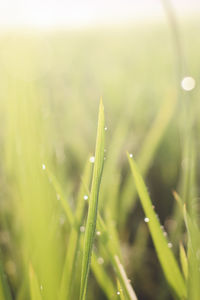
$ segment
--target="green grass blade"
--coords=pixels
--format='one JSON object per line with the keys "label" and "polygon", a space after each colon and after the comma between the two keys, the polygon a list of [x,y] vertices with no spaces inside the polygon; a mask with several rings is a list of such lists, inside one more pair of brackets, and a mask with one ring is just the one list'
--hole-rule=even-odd
{"label": "green grass blade", "polygon": [[118,289],[117,296],[118,294],[121,300],[125,300],[125,296],[121,286],[120,283],[119,279],[118,281],[117,279],[117,285]]}
{"label": "green grass blade", "polygon": [[119,274],[119,279],[122,279],[121,285],[123,286],[127,295],[128,299],[133,300],[137,300],[136,294],[135,293],[130,283],[123,266],[120,261],[117,255],[114,257],[115,263],[115,264],[117,271],[118,276]]}
{"label": "green grass blade", "polygon": [[180,243],[179,252],[181,265],[185,279],[189,278],[188,277],[188,259],[184,248],[182,244],[183,243]]}
{"label": "green grass blade", "polygon": [[84,244],[83,258],[82,265],[81,285],[80,294],[80,298],[81,300],[85,299],[88,279],[89,273],[92,250],[96,226],[97,213],[98,205],[98,198],[101,179],[103,167],[104,157],[104,138],[105,134],[104,123],[105,125],[104,116],[104,109],[103,104],[101,99],[100,103],[99,112],[98,124],[96,144],[95,157],[93,176],[91,190],[90,198],[86,228]]}
{"label": "green grass blade", "polygon": [[115,248],[115,244],[110,237],[109,233],[108,233],[104,222],[100,215],[98,217],[98,228],[99,228],[101,232],[101,237],[100,235],[101,242],[103,245],[114,269],[122,287],[126,295],[127,299],[133,300],[137,299],[136,295],[129,281],[124,268],[120,261],[119,257],[117,254],[118,249]]}
{"label": "green grass blade", "polygon": [[[60,200],[62,195],[62,201],[60,201],[60,203],[63,208],[67,218],[70,216],[69,222],[71,226],[73,231],[72,235],[75,242],[71,243],[73,244],[73,249],[70,249],[71,253],[75,253],[72,251],[76,251],[76,245],[77,239],[79,236],[80,231],[77,225],[81,215],[81,211],[83,207],[81,209],[82,204],[86,203],[83,200],[81,205],[80,201],[78,201],[77,206],[76,217],[72,212],[71,208],[68,204],[68,206],[66,210],[64,206],[66,201],[65,198],[62,187],[54,175],[53,177],[52,175],[49,170],[47,170],[49,176],[50,173],[51,175],[49,178],[51,182],[51,183],[54,188],[56,193],[60,194]],[[97,260],[95,263],[96,257],[93,257],[91,265],[94,274],[98,283],[102,289],[109,299],[113,293],[114,288],[110,277],[106,276],[107,280],[106,281],[106,285],[100,277],[100,273],[101,274],[104,272],[106,274],[104,270],[103,271],[103,266],[99,264],[98,264]],[[61,281],[61,285],[59,293],[63,298],[66,294],[66,289],[68,284],[69,283],[65,282],[64,278],[68,277],[70,272],[70,266],[68,266],[65,262]],[[83,175],[83,181],[82,179],[83,184],[82,187],[86,192],[87,196],[89,194],[88,188],[86,183],[87,182],[86,177],[85,179]],[[99,226],[99,230],[103,232],[102,226]],[[84,244],[80,243],[80,248],[83,249],[83,245]],[[108,236],[106,232],[106,238],[108,241]],[[112,286],[112,289],[108,288]],[[99,221],[99,216],[98,219]],[[104,230],[105,232],[105,227]]]}
{"label": "green grass blade", "polygon": [[[148,225],[157,253],[159,260],[164,272],[166,278],[173,291],[179,299],[186,299],[186,288],[184,280],[177,263],[172,251],[168,246],[167,240],[164,236],[158,219],[152,206],[152,203],[150,198],[146,187],[142,177],[134,160],[133,161],[128,154],[128,158],[132,173],[135,183],[140,199],[145,214],[149,219]],[[176,278],[176,280],[173,279]]]}
{"label": "green grass blade", "polygon": [[186,210],[186,206],[184,205],[183,209],[184,213],[184,217],[188,234],[188,299],[197,300],[199,299],[200,291],[200,284],[199,286],[200,278],[200,261],[199,257],[200,249],[200,232],[196,222],[191,218]]}
{"label": "green grass blade", "polygon": [[30,288],[30,292],[31,300],[42,300],[42,298],[40,288],[37,277],[33,269],[32,265],[30,265],[29,268],[29,272]]}
{"label": "green grass blade", "polygon": [[99,263],[99,258],[95,255],[97,254],[93,254],[92,257],[91,261],[92,271],[101,287],[108,299],[112,299],[116,292],[114,285],[110,277],[105,271],[103,265],[104,264]]}
{"label": "green grass blade", "polygon": [[[168,127],[174,113],[176,107],[177,101],[177,94],[170,93],[162,105],[151,127],[148,132],[143,144],[140,152],[138,155],[138,164],[140,168],[142,174],[144,177],[149,168],[162,139]],[[121,193],[121,203],[123,203],[121,210],[121,215],[120,222],[122,226],[126,219],[127,214],[130,210],[134,203],[136,199],[136,189],[134,184],[133,186],[132,177],[128,176]]]}
{"label": "green grass blade", "polygon": [[70,247],[68,247],[64,265],[62,277],[61,281],[60,294],[60,300],[70,299],[70,293],[72,288],[73,280],[73,270],[77,256],[77,252],[80,244],[79,242],[80,238],[80,232],[79,228],[82,223],[85,205],[84,195],[88,195],[87,192],[87,188],[89,185],[91,177],[91,164],[88,159],[83,175],[82,182],[79,192],[76,209],[75,218],[77,222],[78,227],[72,227],[70,235],[68,245],[69,243]]}

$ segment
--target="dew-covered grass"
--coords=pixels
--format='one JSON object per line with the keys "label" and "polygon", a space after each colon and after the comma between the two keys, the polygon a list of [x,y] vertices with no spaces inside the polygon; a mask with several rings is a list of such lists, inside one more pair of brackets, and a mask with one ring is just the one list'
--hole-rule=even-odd
{"label": "dew-covered grass", "polygon": [[[167,21],[157,24],[135,25],[128,27],[75,31],[39,32],[35,31],[0,33],[0,142],[1,146],[0,183],[0,300],[32,300],[102,299],[158,300],[179,299],[200,300],[200,285],[199,180],[199,113],[200,109],[199,94],[200,63],[199,59],[200,43],[198,22],[179,20],[182,55],[180,62],[183,67],[177,66],[177,57],[172,32]],[[101,95],[103,100],[99,106]]]}

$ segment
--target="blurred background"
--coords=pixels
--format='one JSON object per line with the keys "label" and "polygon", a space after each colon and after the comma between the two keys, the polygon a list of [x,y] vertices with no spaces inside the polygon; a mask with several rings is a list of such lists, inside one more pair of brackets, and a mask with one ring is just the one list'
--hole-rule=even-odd
{"label": "blurred background", "polygon": [[[72,208],[76,208],[76,200],[82,172],[89,155],[94,154],[99,98],[103,97],[106,119],[106,158],[99,202],[100,210],[107,221],[112,220],[116,226],[119,237],[124,266],[137,294],[139,299],[172,299],[159,265],[130,174],[125,151],[132,152],[139,164],[158,214],[173,246],[173,250],[176,255],[180,240],[185,241],[184,229],[179,220],[176,204],[173,198],[172,190],[178,190],[184,198],[190,196],[196,204],[198,189],[191,184],[194,165],[198,158],[199,115],[200,49],[200,1],[196,0],[123,0],[98,1],[36,0],[8,0],[0,2],[0,189],[0,239],[1,261],[10,285],[13,299],[30,299],[27,285],[28,261],[32,261],[44,287],[44,299],[56,299],[56,288],[59,284],[62,265],[70,228],[61,208],[57,207],[53,190],[42,171],[42,163],[50,168],[61,184]],[[99,286],[95,277],[91,274],[87,299],[106,299],[106,295]],[[74,292],[73,299],[78,299],[78,287]],[[200,171],[196,163],[196,175],[198,179]],[[108,214],[114,205],[114,215]],[[81,266],[77,266],[75,274],[79,273]],[[192,154],[196,159],[191,161]]]}

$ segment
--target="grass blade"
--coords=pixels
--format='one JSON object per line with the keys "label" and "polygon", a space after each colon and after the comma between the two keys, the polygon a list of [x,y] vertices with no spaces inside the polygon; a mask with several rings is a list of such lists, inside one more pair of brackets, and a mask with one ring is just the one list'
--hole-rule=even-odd
{"label": "grass blade", "polygon": [[181,265],[185,279],[189,278],[188,277],[188,261],[186,253],[184,248],[181,242],[180,244],[180,249],[179,247],[180,255],[180,259]]}
{"label": "grass blade", "polygon": [[188,264],[188,299],[198,300],[199,299],[200,291],[199,280],[200,282],[200,261],[199,257],[200,249],[200,234],[199,229],[197,224],[189,215],[186,209],[186,207],[184,204],[183,209],[185,222],[188,233]]}
{"label": "grass blade", "polygon": [[31,264],[30,263],[29,270],[30,287],[30,292],[31,300],[42,300],[42,298],[39,285],[37,277],[35,273]]}
{"label": "grass blade", "polygon": [[[140,168],[142,175],[145,176],[150,166],[161,141],[164,137],[166,131],[168,127],[176,108],[177,102],[177,94],[170,93],[162,105],[151,127],[148,132],[143,144],[140,152],[138,155],[138,164]],[[136,194],[137,194],[135,186],[132,182],[132,177],[128,176],[121,193],[121,202],[123,204],[121,208],[121,213],[120,224],[124,224],[128,213],[134,204],[136,199]],[[148,151],[145,150],[148,149]]]}
{"label": "grass blade", "polygon": [[94,255],[93,253],[91,261],[92,271],[101,287],[108,299],[113,299],[113,297],[115,294],[116,293],[114,285],[112,281],[111,279],[110,281],[110,277],[105,271],[102,264],[99,264],[99,260],[95,253]]}
{"label": "grass blade", "polygon": [[[63,208],[70,225],[72,229],[73,243],[72,241],[73,249],[70,249],[71,255],[76,249],[75,245],[79,236],[80,232],[78,225],[83,209],[82,205],[85,204],[85,201],[81,203],[79,200],[77,204],[76,217],[73,213],[71,208],[67,203],[67,208],[65,204],[66,201],[62,187],[56,178],[48,169],[47,173],[51,183],[56,193],[58,193],[61,199],[60,203]],[[112,299],[114,292],[114,287],[111,279],[106,273],[102,265],[99,264],[95,255],[92,258],[91,266],[94,274],[98,283],[106,295],[107,295],[108,299]],[[69,279],[71,267],[67,264],[66,260],[65,260],[61,283],[60,291],[59,291],[61,299],[67,299],[66,291],[68,284],[67,280]],[[84,188],[85,193],[89,195],[89,191],[86,183],[87,181],[84,175],[83,177],[82,186],[83,190]],[[83,244],[80,240],[80,246],[83,250]],[[102,224],[98,228],[103,231]],[[106,233],[106,240],[108,240],[108,236]],[[106,283],[105,281],[101,278],[106,278]],[[66,258],[68,262],[69,258]],[[98,220],[100,219],[98,216]],[[72,262],[69,263],[72,264]]]}
{"label": "grass blade", "polygon": [[114,269],[122,287],[126,295],[127,299],[134,300],[138,299],[137,298],[132,286],[131,285],[129,281],[124,268],[120,261],[119,257],[117,254],[117,249],[118,251],[120,250],[115,248],[115,243],[113,244],[112,240],[110,237],[108,232],[107,232],[105,224],[103,220],[99,214],[98,219],[98,226],[101,232],[101,241],[109,257],[111,263]]}
{"label": "grass blade", "polygon": [[103,167],[104,157],[104,137],[105,133],[104,126],[104,109],[103,104],[101,99],[100,103],[99,112],[98,124],[96,144],[95,157],[94,169],[93,174],[92,184],[90,198],[88,214],[86,226],[84,245],[83,257],[81,282],[80,297],[81,300],[85,299],[88,279],[89,273],[92,250],[96,226],[97,213],[98,203],[98,198],[101,179]]}
{"label": "grass blade", "polygon": [[83,217],[85,205],[84,195],[87,194],[86,192],[90,182],[91,174],[91,164],[88,159],[83,175],[82,182],[79,192],[77,204],[76,209],[75,217],[78,226],[73,226],[71,229],[68,245],[69,243],[70,247],[68,247],[66,256],[64,264],[63,272],[61,281],[60,294],[60,300],[70,299],[70,293],[72,288],[73,278],[73,270],[77,256],[78,246],[79,248],[80,242],[80,232],[79,228],[83,219]]}
{"label": "grass blade", "polygon": [[137,300],[137,298],[127,277],[126,273],[122,264],[121,264],[119,259],[118,256],[116,256],[114,257],[116,264],[117,272],[120,276],[120,278],[122,278],[125,288],[125,290],[129,299],[133,300]]}
{"label": "grass blade", "polygon": [[[159,260],[164,272],[166,278],[173,291],[179,299],[186,299],[186,288],[184,280],[177,263],[175,258],[171,250],[168,246],[167,240],[164,236],[158,219],[152,206],[152,203],[150,198],[146,187],[142,177],[134,160],[128,155],[129,162],[135,183],[140,199],[145,214],[149,219],[148,225],[157,253]],[[173,279],[176,278],[176,280]]]}

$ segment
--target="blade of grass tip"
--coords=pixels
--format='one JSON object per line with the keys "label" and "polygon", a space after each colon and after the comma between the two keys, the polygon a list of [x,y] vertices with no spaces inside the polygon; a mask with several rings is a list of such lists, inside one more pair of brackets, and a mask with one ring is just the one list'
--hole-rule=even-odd
{"label": "blade of grass tip", "polygon": [[[127,154],[132,173],[141,203],[146,216],[150,222],[147,223],[157,252],[158,257],[166,278],[173,291],[179,299],[186,299],[186,288],[184,280],[176,260],[171,250],[167,241],[163,234],[160,223],[152,206],[152,203],[150,198],[146,187],[142,177],[134,160]],[[176,280],[173,279],[176,278]]]}
{"label": "blade of grass tip", "polygon": [[30,288],[30,292],[31,300],[42,300],[42,298],[40,288],[37,277],[35,273],[31,264],[29,266],[29,272]]}
{"label": "blade of grass tip", "polygon": [[188,276],[188,261],[186,253],[184,248],[182,244],[183,243],[180,243],[179,250],[180,259],[181,265],[185,279],[187,280]]}
{"label": "blade of grass tip", "polygon": [[6,274],[4,272],[3,267],[1,261],[0,264],[0,299],[5,300],[11,300],[12,298],[9,286],[6,278]]}
{"label": "blade of grass tip", "polygon": [[88,198],[87,187],[89,185],[91,177],[91,174],[92,168],[88,158],[83,174],[82,181],[79,191],[77,199],[77,203],[75,215],[78,227],[72,227],[71,230],[68,245],[69,243],[70,247],[68,247],[64,264],[62,277],[61,282],[60,291],[60,295],[59,299],[61,300],[70,299],[70,295],[72,287],[73,271],[77,255],[77,253],[79,246],[80,232],[79,228],[82,222],[83,218],[84,210],[86,202],[84,197],[87,195],[86,199]]}
{"label": "blade of grass tip", "polygon": [[104,117],[104,109],[103,105],[102,100],[100,100],[99,113],[96,144],[95,157],[93,176],[91,190],[90,198],[86,228],[85,234],[84,245],[82,265],[81,286],[80,293],[80,300],[85,300],[88,279],[89,273],[92,250],[96,226],[97,213],[98,205],[98,198],[99,192],[104,160],[104,137],[105,133],[104,124],[105,124]]}

